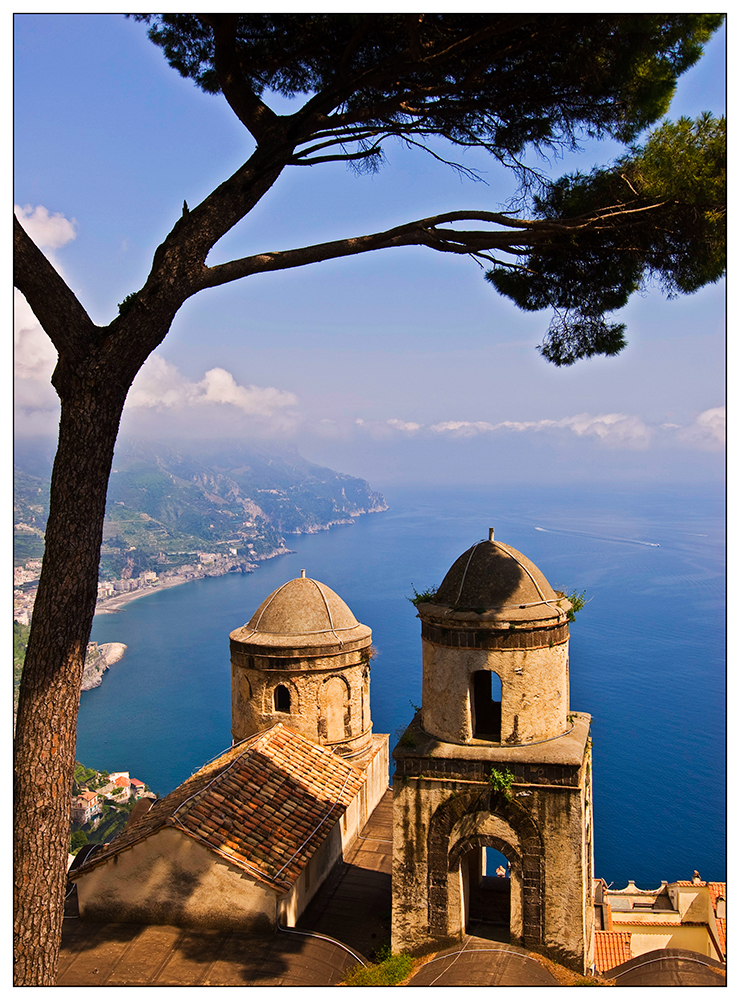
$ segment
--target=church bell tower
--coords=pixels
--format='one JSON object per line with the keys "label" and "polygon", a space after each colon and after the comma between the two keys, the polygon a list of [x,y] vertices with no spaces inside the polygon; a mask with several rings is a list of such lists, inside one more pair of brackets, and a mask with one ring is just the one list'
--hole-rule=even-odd
{"label": "church bell tower", "polygon": [[[537,566],[515,549],[494,539],[492,528],[487,539],[477,542],[454,562],[435,595],[416,607],[421,624],[423,671],[422,706],[395,748],[392,949],[418,953],[460,941],[467,930],[543,953],[583,973],[593,965],[593,897],[592,794],[590,716],[570,710],[568,673],[569,601],[555,592]],[[495,849],[507,858],[509,872],[503,879],[487,871],[487,849]]]}
{"label": "church bell tower", "polygon": [[235,743],[280,722],[347,759],[363,758],[373,747],[369,687],[372,629],[358,622],[348,605],[324,583],[308,578],[302,570],[300,576],[280,586],[261,603],[247,624],[230,633],[232,684],[232,735]]}

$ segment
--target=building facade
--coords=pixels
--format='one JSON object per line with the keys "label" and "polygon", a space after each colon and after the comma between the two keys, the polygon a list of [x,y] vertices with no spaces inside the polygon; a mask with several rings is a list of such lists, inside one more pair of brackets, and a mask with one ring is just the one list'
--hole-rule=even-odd
{"label": "building facade", "polygon": [[[416,605],[421,624],[423,669],[422,705],[395,750],[392,949],[419,953],[459,941],[472,923],[505,921],[508,941],[543,953],[583,973],[593,967],[594,922],[590,716],[570,710],[568,673],[569,603],[563,594],[556,594],[539,569],[520,552],[495,540],[492,529],[487,540],[479,541],[456,560],[435,595]],[[486,872],[486,851],[490,847],[506,856],[510,874],[503,882]]]}
{"label": "building facade", "polygon": [[[345,603],[328,587],[303,575],[273,592],[259,607],[248,624],[231,633],[233,746],[161,800],[135,814],[124,832],[95,852],[69,877],[76,883],[80,915],[92,919],[259,932],[293,926],[319,887],[358,835],[388,787],[388,735],[373,735],[369,701],[370,629],[359,623]],[[118,772],[115,782],[129,786],[128,776]]]}

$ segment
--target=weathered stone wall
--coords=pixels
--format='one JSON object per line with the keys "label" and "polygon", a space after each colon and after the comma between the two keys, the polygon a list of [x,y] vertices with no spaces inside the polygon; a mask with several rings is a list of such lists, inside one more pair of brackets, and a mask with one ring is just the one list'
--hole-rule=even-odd
{"label": "weathered stone wall", "polygon": [[568,638],[558,644],[507,649],[455,648],[422,640],[423,664],[423,724],[426,731],[447,742],[470,743],[474,738],[474,714],[472,700],[472,676],[478,671],[490,671],[498,676],[501,682],[501,744],[517,745],[562,735],[567,727],[568,701]]}
{"label": "weathered stone wall", "polygon": [[[394,949],[421,953],[461,939],[465,928],[466,851],[493,846],[508,858],[511,872],[510,941],[545,953],[579,971],[586,971],[592,961],[593,909],[591,902],[592,847],[590,833],[590,748],[587,741],[588,717],[580,716],[578,738],[571,735],[567,752],[547,744],[539,759],[535,747],[518,753],[530,758],[517,760],[515,750],[489,748],[485,759],[460,758],[460,752],[474,750],[431,742],[425,747],[397,749],[394,782],[394,850],[392,940]],[[494,791],[486,779],[497,758],[515,775],[509,794]],[[406,737],[406,743],[420,739],[419,727]],[[574,757],[574,743],[581,747]]]}
{"label": "weathered stone wall", "polygon": [[[232,642],[232,736],[236,743],[281,721],[316,743],[334,748],[341,756],[352,756],[363,752],[369,747],[372,734],[369,689],[369,645],[331,656],[259,656],[236,649]],[[277,711],[275,705],[275,691],[278,686],[284,686],[290,694],[290,712]]]}
{"label": "weathered stone wall", "polygon": [[274,927],[277,893],[258,881],[250,879],[244,872],[224,859],[217,859],[212,852],[178,830],[165,827],[152,836],[91,870],[76,881],[80,911],[82,918],[103,921],[126,922],[265,932]]}

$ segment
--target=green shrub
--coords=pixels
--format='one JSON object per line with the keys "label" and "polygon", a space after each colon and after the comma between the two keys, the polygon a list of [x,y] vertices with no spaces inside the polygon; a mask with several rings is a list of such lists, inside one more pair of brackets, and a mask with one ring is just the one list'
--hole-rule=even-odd
{"label": "green shrub", "polygon": [[414,596],[407,599],[416,607],[422,603],[432,603],[436,597],[437,591],[436,587],[429,588],[419,593],[413,585],[412,586]]}
{"label": "green shrub", "polygon": [[368,966],[357,966],[352,969],[345,980],[345,985],[352,986],[389,986],[396,985],[408,977],[413,967],[414,960],[408,953],[393,954],[387,945],[378,950],[378,962]]}
{"label": "green shrub", "polygon": [[508,798],[510,793],[510,789],[515,780],[515,776],[511,773],[509,769],[504,767],[501,771],[493,766],[487,780],[495,791],[502,791]]}

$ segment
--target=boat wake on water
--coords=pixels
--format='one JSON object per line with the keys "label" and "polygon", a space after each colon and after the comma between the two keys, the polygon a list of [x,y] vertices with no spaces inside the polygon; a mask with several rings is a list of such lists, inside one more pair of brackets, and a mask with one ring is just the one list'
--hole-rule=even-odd
{"label": "boat wake on water", "polygon": [[650,547],[660,547],[660,544],[648,541],[601,535],[576,530],[560,529],[551,529],[535,526],[535,530],[548,533],[556,533],[591,538],[595,540],[638,545]]}

